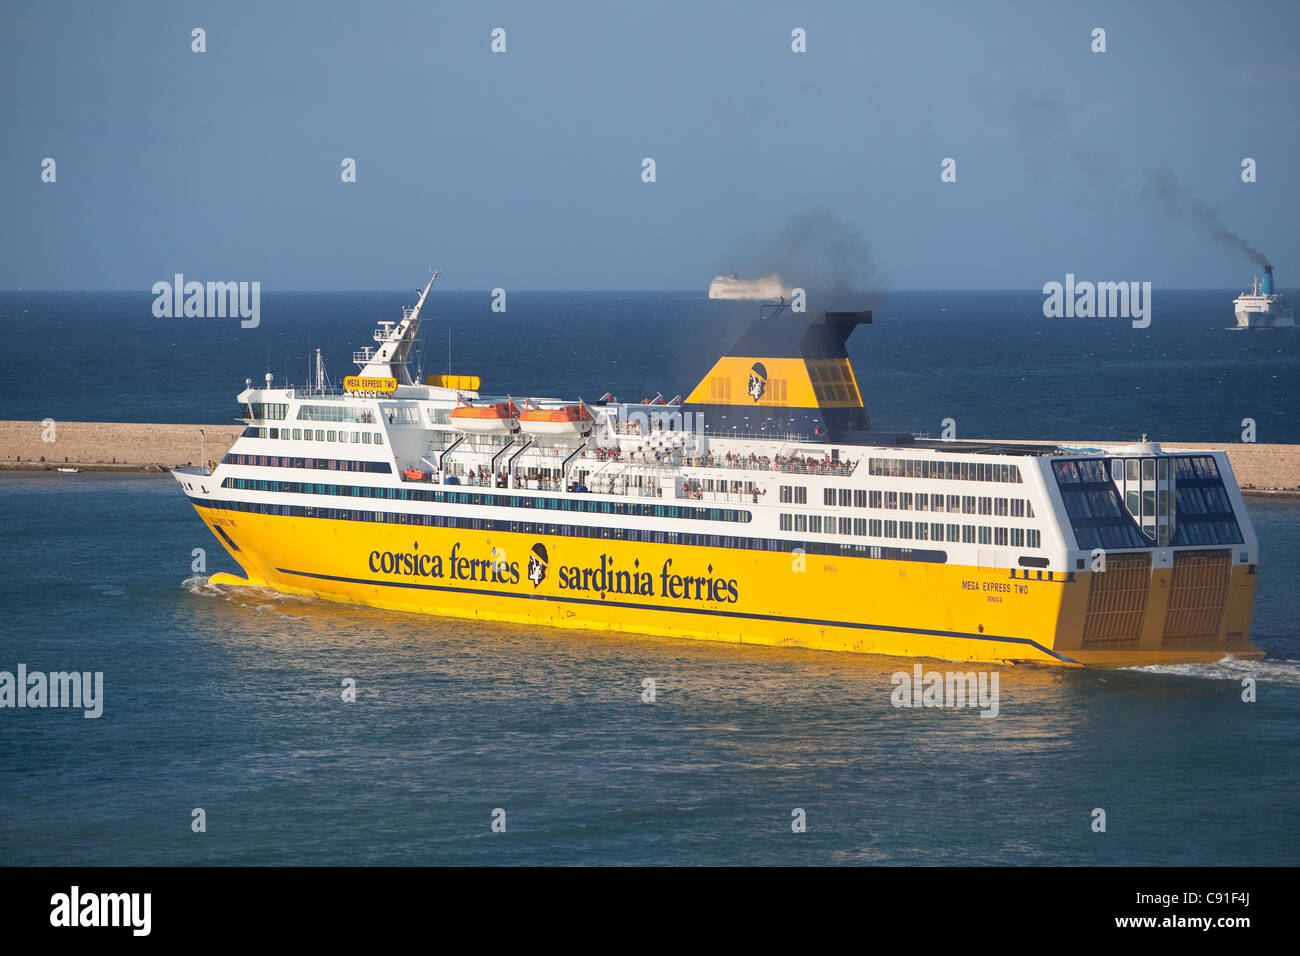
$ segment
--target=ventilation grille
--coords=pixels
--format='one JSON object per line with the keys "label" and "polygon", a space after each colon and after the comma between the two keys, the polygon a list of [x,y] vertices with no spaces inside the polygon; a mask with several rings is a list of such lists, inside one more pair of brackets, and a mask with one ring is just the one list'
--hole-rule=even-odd
{"label": "ventilation grille", "polygon": [[1149,554],[1124,554],[1107,557],[1105,571],[1092,574],[1082,647],[1137,647],[1145,616],[1151,580],[1151,559]]}
{"label": "ventilation grille", "polygon": [[1226,550],[1204,550],[1177,553],[1175,557],[1169,603],[1163,635],[1164,645],[1214,642],[1218,640],[1226,605],[1231,568],[1231,554]]}

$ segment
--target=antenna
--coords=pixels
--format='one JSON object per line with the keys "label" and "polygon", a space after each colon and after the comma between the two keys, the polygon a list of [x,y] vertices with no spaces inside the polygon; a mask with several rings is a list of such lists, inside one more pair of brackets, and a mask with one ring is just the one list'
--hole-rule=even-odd
{"label": "antenna", "polygon": [[316,348],[316,388],[319,394],[326,394],[328,385],[328,381],[321,353],[321,348]]}

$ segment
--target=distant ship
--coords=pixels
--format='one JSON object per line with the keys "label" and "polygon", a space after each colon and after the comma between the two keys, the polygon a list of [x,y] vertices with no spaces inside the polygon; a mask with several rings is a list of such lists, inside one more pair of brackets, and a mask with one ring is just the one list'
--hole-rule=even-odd
{"label": "distant ship", "polygon": [[[246,428],[218,465],[172,470],[198,513],[245,574],[214,573],[213,584],[259,586],[341,602],[467,618],[824,650],[980,661],[1032,661],[1070,666],[1122,666],[1262,657],[1249,637],[1260,546],[1225,451],[1168,452],[1152,441],[1100,452],[1043,444],[929,440],[873,429],[845,346],[852,332],[871,323],[870,311],[795,313],[784,304],[769,304],[684,399],[524,398],[480,393],[477,376],[445,374],[414,381],[407,367],[432,279],[400,322],[380,321],[373,346],[353,354],[360,371],[333,390],[319,365],[314,389],[247,382],[238,398]],[[522,340],[501,343],[526,366],[530,345]]]}
{"label": "distant ship", "polygon": [[1294,318],[1292,309],[1283,296],[1274,292],[1272,266],[1266,266],[1262,284],[1258,276],[1254,278],[1251,292],[1241,295],[1234,300],[1237,328],[1294,328]]}
{"label": "distant ship", "polygon": [[770,300],[783,298],[788,299],[792,298],[792,290],[783,283],[779,275],[775,273],[754,279],[740,279],[734,274],[715,277],[710,284],[708,295],[710,299],[747,299]]}

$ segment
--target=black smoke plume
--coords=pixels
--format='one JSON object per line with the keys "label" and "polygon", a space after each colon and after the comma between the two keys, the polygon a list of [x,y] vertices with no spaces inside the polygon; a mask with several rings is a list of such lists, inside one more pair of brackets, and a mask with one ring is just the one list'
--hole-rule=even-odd
{"label": "black smoke plume", "polygon": [[828,209],[816,209],[792,217],[776,234],[774,247],[760,258],[760,273],[777,272],[789,286],[806,289],[808,311],[833,310],[854,310],[878,306],[880,284],[876,262],[870,245],[857,230]]}
{"label": "black smoke plume", "polygon": [[1150,171],[1147,175],[1144,195],[1169,216],[1189,222],[1204,232],[1216,242],[1246,255],[1265,268],[1271,268],[1271,264],[1263,254],[1244,239],[1231,231],[1221,221],[1218,208],[1188,193],[1178,182],[1172,171],[1164,166]]}

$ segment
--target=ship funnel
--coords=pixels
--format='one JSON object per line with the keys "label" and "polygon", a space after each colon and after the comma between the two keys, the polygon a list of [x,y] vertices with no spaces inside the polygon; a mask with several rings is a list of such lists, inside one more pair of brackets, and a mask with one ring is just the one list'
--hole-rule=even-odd
{"label": "ship funnel", "polygon": [[1273,295],[1273,270],[1271,265],[1264,266],[1264,274],[1263,283],[1261,291],[1262,295]]}
{"label": "ship funnel", "polygon": [[870,423],[845,346],[853,330],[872,321],[871,311],[841,311],[817,313],[794,313],[781,306],[765,306],[759,317],[699,383],[685,400],[682,409],[703,416],[704,430],[717,434],[795,436],[839,440],[847,433],[870,431]]}

